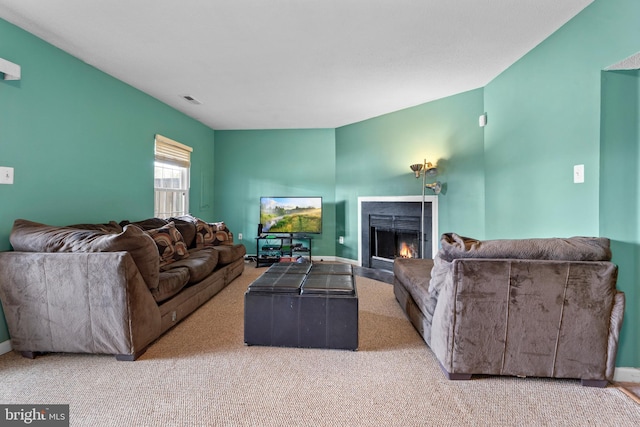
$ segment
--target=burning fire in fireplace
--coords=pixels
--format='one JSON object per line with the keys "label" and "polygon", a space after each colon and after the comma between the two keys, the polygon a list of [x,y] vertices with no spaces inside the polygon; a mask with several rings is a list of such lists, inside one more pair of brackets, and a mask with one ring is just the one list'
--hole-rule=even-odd
{"label": "burning fire in fireplace", "polygon": [[417,258],[418,256],[418,252],[417,248],[414,247],[414,245],[410,245],[404,242],[402,242],[400,246],[399,253],[399,257],[404,258]]}

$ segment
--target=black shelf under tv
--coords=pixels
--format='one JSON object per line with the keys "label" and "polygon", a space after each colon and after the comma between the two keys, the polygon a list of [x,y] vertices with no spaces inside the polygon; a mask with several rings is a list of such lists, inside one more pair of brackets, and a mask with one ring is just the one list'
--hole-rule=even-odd
{"label": "black shelf under tv", "polygon": [[280,235],[268,235],[256,237],[256,267],[266,266],[283,261],[296,262],[302,258],[311,263],[312,253],[312,237],[308,236],[300,236],[290,235],[286,236]]}

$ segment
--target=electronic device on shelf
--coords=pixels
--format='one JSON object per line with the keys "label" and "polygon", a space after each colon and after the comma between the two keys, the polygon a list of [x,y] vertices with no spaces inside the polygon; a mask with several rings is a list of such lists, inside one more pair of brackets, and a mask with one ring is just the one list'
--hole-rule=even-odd
{"label": "electronic device on shelf", "polygon": [[262,248],[264,250],[277,250],[281,248],[281,246],[279,245],[263,245]]}
{"label": "electronic device on shelf", "polygon": [[312,256],[312,243],[313,237],[306,235],[295,236],[290,233],[281,233],[283,234],[270,235],[266,234],[256,237],[256,267],[273,264],[279,262],[311,262]]}

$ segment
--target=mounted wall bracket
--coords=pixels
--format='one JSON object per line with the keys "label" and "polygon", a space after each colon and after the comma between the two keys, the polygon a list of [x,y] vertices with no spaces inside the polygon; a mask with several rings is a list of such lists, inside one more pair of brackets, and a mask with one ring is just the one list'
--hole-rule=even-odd
{"label": "mounted wall bracket", "polygon": [[4,59],[0,58],[0,73],[4,73],[4,80],[20,80],[21,76],[21,66],[11,62]]}

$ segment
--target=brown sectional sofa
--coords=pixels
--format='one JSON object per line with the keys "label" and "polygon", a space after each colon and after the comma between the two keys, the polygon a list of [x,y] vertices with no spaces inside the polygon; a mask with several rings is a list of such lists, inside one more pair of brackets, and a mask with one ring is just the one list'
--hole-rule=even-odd
{"label": "brown sectional sofa", "polygon": [[440,250],[434,260],[410,259],[397,259],[394,264],[394,292],[398,301],[417,330],[434,353],[448,379],[469,379],[473,374],[568,378],[579,378],[584,385],[604,387],[613,378],[619,335],[624,313],[624,294],[616,290],[617,268],[610,260],[609,240],[604,238],[535,239],[479,241],[451,233],[442,235]]}
{"label": "brown sectional sofa", "polygon": [[223,223],[207,223],[195,217],[184,216],[167,220],[155,218],[143,221],[102,224],[79,224],[65,227],[49,226],[24,220],[16,220],[9,239],[15,251],[0,252],[0,297],[11,338],[12,348],[29,358],[44,352],[60,352],[114,354],[118,360],[136,360],[153,341],[225,287],[244,270],[245,246],[233,243],[233,236]]}

